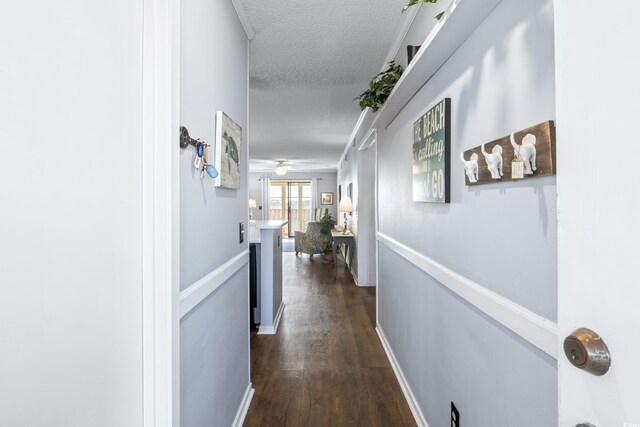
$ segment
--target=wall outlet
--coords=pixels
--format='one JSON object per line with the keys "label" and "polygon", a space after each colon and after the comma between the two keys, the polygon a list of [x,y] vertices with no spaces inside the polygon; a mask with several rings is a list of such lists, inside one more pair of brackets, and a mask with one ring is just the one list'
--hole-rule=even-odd
{"label": "wall outlet", "polygon": [[459,412],[453,402],[451,402],[451,427],[460,427],[460,417]]}

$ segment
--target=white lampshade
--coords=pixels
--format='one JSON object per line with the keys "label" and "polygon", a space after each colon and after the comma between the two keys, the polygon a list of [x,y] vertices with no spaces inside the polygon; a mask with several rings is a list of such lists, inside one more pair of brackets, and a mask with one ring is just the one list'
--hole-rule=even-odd
{"label": "white lampshade", "polygon": [[256,208],[257,206],[256,200],[254,199],[249,199],[249,208]]}
{"label": "white lampshade", "polygon": [[353,210],[353,206],[352,201],[350,197],[345,197],[340,201],[339,206],[339,211],[342,212],[352,212]]}

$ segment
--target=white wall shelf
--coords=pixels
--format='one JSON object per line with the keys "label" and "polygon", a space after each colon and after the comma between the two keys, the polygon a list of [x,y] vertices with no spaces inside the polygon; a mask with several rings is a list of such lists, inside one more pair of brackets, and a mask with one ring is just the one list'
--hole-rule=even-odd
{"label": "white wall shelf", "polygon": [[374,118],[371,127],[382,129],[386,128],[421,88],[442,66],[457,50],[502,0],[453,0],[442,19],[430,33],[394,88],[384,105],[378,112]]}

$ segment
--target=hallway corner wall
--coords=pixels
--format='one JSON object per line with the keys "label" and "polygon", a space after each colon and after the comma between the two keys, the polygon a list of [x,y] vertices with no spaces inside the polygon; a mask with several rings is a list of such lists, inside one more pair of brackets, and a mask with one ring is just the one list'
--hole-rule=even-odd
{"label": "hallway corner wall", "polygon": [[[449,425],[451,403],[455,402],[464,425],[491,427],[556,425],[557,419],[557,362],[554,358],[491,317],[425,271],[415,258],[443,267],[451,275],[481,286],[478,292],[493,295],[508,307],[520,307],[554,326],[557,318],[557,256],[556,177],[552,176],[515,182],[510,180],[471,187],[465,185],[459,152],[555,117],[553,0],[503,0],[421,89],[386,129],[378,129],[379,231],[383,237],[379,241],[378,321],[381,332],[405,379],[415,404],[430,426]],[[444,97],[451,98],[451,204],[419,203],[412,200],[412,142],[413,122]]]}
{"label": "hallway corner wall", "polygon": [[[351,268],[354,279],[359,286],[376,286],[375,261],[375,182],[374,178],[375,172],[376,144],[365,150],[358,150],[358,138],[365,137],[359,133],[356,137],[356,145],[349,147],[341,159],[338,171],[338,183],[342,188],[342,197],[348,196],[349,184],[352,190],[351,198],[353,203],[354,212],[348,216],[348,226],[355,236],[356,246]],[[342,225],[344,220],[344,213],[339,213],[338,225]]]}
{"label": "hallway corner wall", "polygon": [[[191,136],[212,145],[209,162],[213,161],[215,146],[215,112],[221,110],[242,128],[242,144],[240,152],[240,189],[216,188],[209,177],[202,178],[195,172],[193,146],[180,151],[180,282],[181,296],[195,288],[209,287],[212,291],[180,319],[181,427],[214,426],[229,426],[238,421],[236,417],[245,401],[249,385],[248,264],[232,260],[248,250],[248,41],[232,1],[181,0],[181,91],[180,124],[187,127]],[[240,267],[214,287],[217,269],[229,269],[231,265]],[[246,224],[245,242],[239,243],[239,222]]]}

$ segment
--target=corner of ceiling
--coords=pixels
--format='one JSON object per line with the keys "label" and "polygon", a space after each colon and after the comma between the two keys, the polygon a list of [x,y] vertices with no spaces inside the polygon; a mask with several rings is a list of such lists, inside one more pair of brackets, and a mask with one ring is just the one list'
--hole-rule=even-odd
{"label": "corner of ceiling", "polygon": [[243,0],[232,0],[232,2],[237,14],[247,36],[248,40],[252,40],[255,36],[255,31],[248,17],[246,10],[244,6]]}

